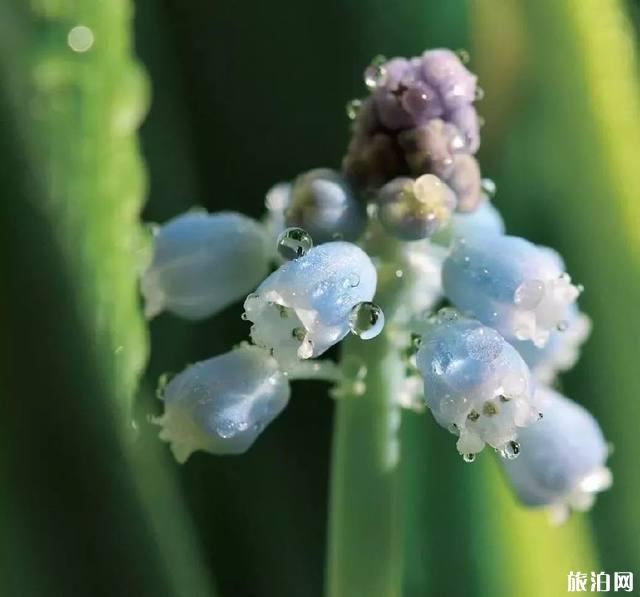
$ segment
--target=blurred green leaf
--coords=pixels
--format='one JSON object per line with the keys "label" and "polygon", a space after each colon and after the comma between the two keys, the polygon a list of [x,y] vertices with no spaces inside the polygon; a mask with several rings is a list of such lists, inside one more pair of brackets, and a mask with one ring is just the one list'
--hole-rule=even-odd
{"label": "blurred green leaf", "polygon": [[133,403],[147,352],[146,334],[137,299],[137,277],[144,255],[144,233],[137,222],[146,184],[135,133],[147,106],[147,82],[131,51],[131,4],[126,0],[74,2],[70,0],[35,0],[30,3],[11,1],[0,3],[0,73],[2,81],[3,159],[8,167],[1,179],[4,272],[3,313],[6,333],[1,346],[6,359],[9,416],[3,420],[3,503],[15,517],[1,548],[9,557],[1,575],[8,595],[127,594],[150,595],[213,595],[209,580],[202,568],[190,524],[164,453],[160,456],[158,441],[138,436],[132,420]]}
{"label": "blurred green leaf", "polygon": [[[640,493],[640,471],[635,460],[638,452],[634,421],[640,417],[640,373],[636,363],[640,342],[640,320],[635,313],[640,302],[640,174],[636,148],[640,146],[640,100],[636,43],[621,1],[543,0],[539,2],[508,2],[524,57],[515,78],[512,117],[500,126],[509,130],[507,139],[490,147],[499,191],[497,200],[506,213],[511,230],[532,232],[533,239],[557,247],[566,259],[570,273],[587,288],[579,303],[594,321],[594,331],[576,368],[563,380],[566,393],[592,409],[616,449],[609,462],[614,474],[614,487],[599,498],[592,513],[600,555],[605,571],[638,569],[640,549],[640,517],[636,514]],[[501,16],[489,4],[475,3],[479,26],[477,54],[482,60],[480,75],[496,78],[494,58],[504,43],[505,24],[482,30]],[[488,89],[486,104],[491,107],[492,90]]]}

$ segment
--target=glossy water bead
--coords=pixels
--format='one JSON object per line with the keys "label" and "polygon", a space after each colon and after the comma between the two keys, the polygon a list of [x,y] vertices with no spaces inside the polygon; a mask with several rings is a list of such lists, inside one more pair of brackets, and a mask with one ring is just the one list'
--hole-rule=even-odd
{"label": "glossy water bead", "polygon": [[349,326],[352,333],[364,340],[369,340],[379,335],[383,329],[385,320],[383,311],[379,306],[374,303],[368,301],[356,304],[351,310],[348,316]]}
{"label": "glossy water bead", "polygon": [[277,243],[277,250],[279,255],[285,260],[289,260],[304,256],[313,246],[312,236],[303,229],[293,227],[287,228],[278,236]]}
{"label": "glossy water bead", "polygon": [[576,403],[545,386],[539,386],[537,390],[538,398],[544,404],[544,418],[538,423],[520,432],[519,437],[522,453],[515,462],[503,462],[504,469],[518,498],[527,506],[552,508],[557,519],[564,519],[570,508],[585,510],[591,508],[597,493],[606,489],[611,485],[611,473],[606,466],[609,449],[598,423],[588,411]]}
{"label": "glossy water bead", "polygon": [[464,455],[473,455],[482,450],[486,442],[509,458],[517,450],[518,428],[533,424],[539,419],[540,408],[534,398],[534,388],[528,367],[515,349],[496,331],[451,309],[443,309],[432,319],[423,335],[416,358],[417,366],[424,380],[424,400],[439,424],[459,436],[457,450]]}
{"label": "glossy water bead", "polygon": [[173,219],[160,227],[154,238],[153,257],[141,280],[141,291],[145,300],[145,314],[150,318],[166,310],[187,319],[202,319],[215,313],[246,295],[268,272],[271,251],[267,247],[266,234],[260,224],[248,217],[234,212],[222,212],[211,214],[200,212],[188,212]]}
{"label": "glossy water bead", "polygon": [[362,302],[371,301],[375,293],[377,278],[376,269],[367,254],[354,244],[340,241],[317,245],[305,255],[284,264],[269,276],[246,300],[244,318],[252,322],[251,337],[256,344],[270,350],[285,369],[293,367],[297,360],[318,356],[343,338],[350,330],[349,315],[354,306]]}
{"label": "glossy water bead", "polygon": [[562,260],[556,252],[545,247],[540,247],[518,237],[496,235],[484,236],[470,235],[457,241],[443,266],[443,284],[445,293],[455,306],[461,310],[468,311],[485,324],[494,327],[508,339],[529,340],[540,347],[545,345],[552,331],[562,326],[569,316],[571,306],[580,293],[579,287],[573,285]]}
{"label": "glossy water bead", "polygon": [[161,397],[165,405],[164,414],[153,422],[161,426],[160,438],[170,443],[173,454],[178,462],[184,463],[192,452],[199,450],[216,454],[238,454],[246,451],[262,431],[287,405],[290,392],[288,380],[268,352],[255,346],[244,345],[232,351],[190,366],[171,380],[165,388]]}

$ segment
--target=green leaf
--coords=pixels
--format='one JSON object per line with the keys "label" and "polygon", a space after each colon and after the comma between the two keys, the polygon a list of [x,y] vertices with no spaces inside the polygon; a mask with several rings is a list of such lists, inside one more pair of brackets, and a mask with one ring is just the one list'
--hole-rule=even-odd
{"label": "green leaf", "polygon": [[[513,118],[505,123],[511,134],[503,147],[494,146],[500,203],[517,232],[527,219],[527,229],[537,226],[537,240],[557,247],[565,258],[572,276],[586,287],[580,305],[593,319],[594,331],[575,370],[563,380],[566,393],[590,408],[599,419],[606,435],[616,449],[609,462],[614,474],[614,487],[599,498],[592,513],[600,555],[605,570],[635,570],[640,562],[640,520],[636,514],[640,493],[640,478],[636,461],[637,439],[633,422],[640,417],[640,378],[636,364],[640,337],[640,319],[635,315],[640,299],[640,176],[636,149],[640,144],[640,96],[636,42],[622,3],[615,0],[595,2],[543,0],[533,3],[521,1],[508,3],[526,60],[521,61],[514,81],[520,90],[513,95]],[[481,42],[476,51],[485,60],[480,75],[496,71],[488,45]],[[479,27],[501,17],[486,5],[476,4]],[[487,42],[507,28],[494,27],[488,35],[479,29],[477,40]],[[488,89],[486,104],[491,107],[492,91]],[[505,41],[493,38],[494,49]],[[488,126],[497,117],[487,117]]]}
{"label": "green leaf", "polygon": [[187,513],[175,483],[174,472],[158,442],[137,434],[132,415],[140,375],[147,358],[146,326],[140,314],[136,280],[144,255],[144,233],[138,222],[146,181],[135,133],[148,103],[148,84],[131,50],[131,4],[125,0],[74,2],[70,0],[37,0],[27,3],[16,0],[0,3],[0,75],[2,80],[3,160],[8,167],[1,179],[3,237],[3,318],[7,334],[2,339],[9,415],[2,422],[2,439],[7,443],[2,470],[6,480],[2,501],[16,517],[1,548],[10,555],[3,579],[12,595],[92,594],[96,586],[110,594],[169,595],[213,595],[209,577],[202,567]]}

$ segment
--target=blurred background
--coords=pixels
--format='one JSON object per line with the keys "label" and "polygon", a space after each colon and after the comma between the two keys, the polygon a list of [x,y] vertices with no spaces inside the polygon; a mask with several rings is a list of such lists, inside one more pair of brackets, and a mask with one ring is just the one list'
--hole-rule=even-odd
{"label": "blurred background", "polygon": [[569,570],[633,571],[640,585],[640,451],[637,434],[640,409],[640,99],[637,58],[640,6],[633,0],[402,0],[246,3],[162,0],[0,0],[0,227],[0,364],[3,412],[0,418],[0,594],[7,597],[93,595],[268,597],[318,597],[323,594],[333,404],[321,383],[295,387],[293,403],[244,457],[217,458],[198,453],[183,468],[175,464],[147,418],[159,410],[154,395],[158,376],[223,351],[247,336],[239,305],[196,325],[163,314],[148,327],[142,320],[135,283],[146,236],[138,221],[162,222],[193,205],[238,209],[259,217],[268,187],[313,167],[338,167],[348,139],[347,100],[364,95],[362,71],[374,55],[414,55],[431,46],[467,49],[486,95],[478,108],[485,121],[479,158],[485,175],[497,182],[496,202],[511,232],[559,249],[573,277],[586,287],[580,305],[594,320],[594,331],[577,366],[561,380],[564,391],[596,414],[615,450],[610,462],[616,481],[588,516],[575,516],[561,529],[550,528],[544,514],[527,512],[516,504],[488,456],[469,467],[458,457],[447,434],[427,417],[407,414],[403,420],[404,596],[565,595]]}

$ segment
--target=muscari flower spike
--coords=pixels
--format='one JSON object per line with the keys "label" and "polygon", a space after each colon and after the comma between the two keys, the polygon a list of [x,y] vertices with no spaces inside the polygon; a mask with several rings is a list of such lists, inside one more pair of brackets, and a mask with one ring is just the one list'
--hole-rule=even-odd
{"label": "muscari flower spike", "polygon": [[551,384],[559,373],[565,372],[573,367],[579,358],[581,346],[588,338],[592,327],[590,318],[585,314],[578,311],[577,306],[571,305],[566,322],[566,327],[551,332],[548,340],[544,347],[539,348],[529,341],[514,340],[513,344],[520,353],[530,368],[537,381],[546,384]]}
{"label": "muscari flower spike", "polygon": [[518,455],[518,429],[535,423],[540,419],[540,407],[534,397],[534,384],[527,366],[517,351],[496,331],[475,320],[464,317],[454,310],[446,307],[433,317],[423,335],[416,358],[417,367],[424,380],[424,400],[439,424],[458,436],[457,449],[469,462],[488,444],[508,458]]}
{"label": "muscari flower spike", "polygon": [[496,235],[480,238],[474,235],[460,239],[455,243],[451,253],[443,265],[443,284],[446,295],[458,309],[469,312],[484,324],[494,327],[508,340],[529,340],[539,347],[543,347],[554,330],[561,330],[566,327],[571,307],[582,290],[573,285],[562,260],[556,252],[546,247],[540,247],[518,237]]}
{"label": "muscari flower spike", "polygon": [[202,212],[188,212],[171,220],[159,228],[155,235],[152,260],[141,279],[141,291],[145,300],[145,315],[150,318],[165,310],[187,319],[202,319],[212,315],[246,295],[267,274],[271,255],[267,249],[266,234],[261,225],[249,217],[233,212],[221,212],[213,214]]}
{"label": "muscari flower spike", "polygon": [[162,427],[159,437],[170,444],[177,462],[184,463],[194,451],[200,450],[214,454],[239,454],[246,451],[264,429],[287,405],[290,393],[289,382],[267,351],[255,346],[244,345],[225,354],[191,365],[171,380],[162,391],[161,398],[164,402],[164,414],[153,421]]}
{"label": "muscari flower spike", "polygon": [[[354,244],[342,241],[337,241],[316,246],[301,256],[285,263],[262,282],[254,292],[248,296],[244,304],[245,312],[243,318],[252,322],[251,337],[254,343],[269,350],[285,370],[295,367],[297,360],[316,357],[341,340],[348,334],[354,324],[354,310],[365,304],[364,309],[371,310],[371,327],[378,330],[380,326],[380,313],[376,313],[371,302],[375,293],[377,280],[376,269],[367,254]],[[355,320],[362,320],[357,312]]]}
{"label": "muscari flower spike", "polygon": [[538,423],[520,431],[519,438],[522,453],[516,461],[502,461],[507,477],[520,501],[530,507],[549,507],[556,522],[562,522],[568,514],[570,509],[587,510],[593,505],[597,493],[609,488],[612,482],[612,475],[606,464],[610,449],[596,420],[586,409],[549,388],[540,385],[537,390],[538,399],[544,404],[544,418]]}
{"label": "muscari flower spike", "polygon": [[[473,103],[483,95],[457,53],[438,48],[413,58],[375,59],[364,74],[370,96],[349,102],[347,112],[353,121],[351,140],[340,172],[317,168],[271,188],[266,199],[267,213],[263,225],[236,213],[184,214],[162,227],[156,238],[153,259],[141,282],[148,317],[165,309],[192,320],[213,314],[258,286],[246,299],[243,318],[252,322],[250,344],[187,368],[164,388],[165,413],[155,421],[162,426],[160,437],[170,443],[176,459],[183,463],[194,450],[230,455],[245,451],[269,422],[288,404],[290,379],[320,379],[341,384],[334,393],[364,394],[366,368],[359,360],[353,366],[315,359],[351,331],[366,340],[381,332],[385,316],[373,301],[378,272],[393,299],[388,339],[406,360],[405,382],[394,397],[399,405],[420,410],[429,407],[438,423],[458,436],[457,449],[469,463],[487,443],[501,454],[506,473],[523,504],[549,507],[563,516],[570,506],[585,510],[612,479],[605,465],[608,450],[597,423],[584,409],[544,386],[574,363],[591,324],[574,302],[582,289],[573,285],[557,252],[505,234],[504,221],[490,201],[496,185],[482,177],[475,155],[480,145],[480,122]],[[447,307],[426,320],[423,314],[444,299],[465,313]],[[359,239],[375,253],[374,263],[355,243]],[[271,260],[284,264],[265,279]],[[395,243],[388,236],[411,242]]]}

